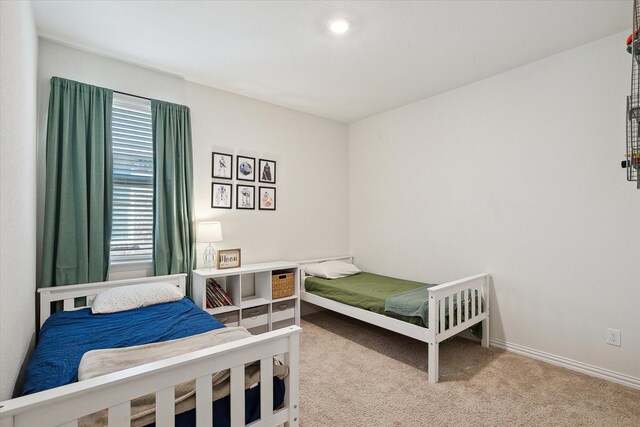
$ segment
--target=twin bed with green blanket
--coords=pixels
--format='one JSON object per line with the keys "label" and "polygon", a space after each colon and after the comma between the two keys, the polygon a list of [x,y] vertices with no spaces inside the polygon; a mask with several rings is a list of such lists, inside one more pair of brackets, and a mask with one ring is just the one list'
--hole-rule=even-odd
{"label": "twin bed with green blanket", "polygon": [[[306,277],[305,290],[318,296],[326,298],[348,305],[391,317],[423,327],[428,325],[427,289],[430,285],[423,283],[404,280],[365,272],[362,272],[354,275],[338,279],[327,279],[311,276]],[[419,297],[424,294],[424,298]]]}
{"label": "twin bed with green blanket", "polygon": [[306,275],[304,269],[307,265],[329,260],[339,260],[351,263],[352,257],[340,257],[330,259],[299,262],[301,266],[301,299],[313,304],[411,337],[429,344],[428,361],[428,375],[431,382],[438,382],[438,359],[439,343],[452,336],[475,325],[482,324],[482,345],[488,348],[489,338],[489,287],[491,276],[486,273],[476,275],[439,285],[411,281],[364,272],[337,279],[327,279]]}

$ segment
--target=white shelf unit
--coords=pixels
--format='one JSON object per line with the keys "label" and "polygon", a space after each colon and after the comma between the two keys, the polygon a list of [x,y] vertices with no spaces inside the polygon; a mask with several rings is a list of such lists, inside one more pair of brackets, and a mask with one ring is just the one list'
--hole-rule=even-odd
{"label": "white shelf unit", "polygon": [[[266,332],[292,325],[300,325],[300,308],[299,289],[296,285],[299,281],[299,266],[295,263],[280,261],[268,263],[251,264],[229,269],[204,269],[194,270],[192,275],[194,300],[197,305],[228,326],[244,326],[254,334]],[[206,295],[206,280],[212,277],[227,293],[233,301],[234,305],[211,308],[207,308]],[[272,275],[282,272],[294,273],[294,294],[288,297],[272,299]]]}

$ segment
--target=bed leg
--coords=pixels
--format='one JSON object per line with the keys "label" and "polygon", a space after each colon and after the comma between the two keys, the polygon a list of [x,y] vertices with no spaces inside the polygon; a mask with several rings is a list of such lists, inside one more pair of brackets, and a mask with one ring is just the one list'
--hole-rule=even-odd
{"label": "bed leg", "polygon": [[430,383],[437,383],[439,378],[439,343],[429,343],[428,356],[428,379]]}
{"label": "bed leg", "polygon": [[298,427],[300,423],[299,418],[299,334],[292,334],[289,338],[289,352],[285,354],[285,362],[289,367],[289,374],[285,379],[285,403],[289,413],[289,418],[285,423],[285,427]]}
{"label": "bed leg", "polygon": [[482,328],[482,338],[481,343],[483,347],[487,347],[488,348],[490,346],[489,341],[490,343],[489,323],[489,319],[486,319],[481,322]]}

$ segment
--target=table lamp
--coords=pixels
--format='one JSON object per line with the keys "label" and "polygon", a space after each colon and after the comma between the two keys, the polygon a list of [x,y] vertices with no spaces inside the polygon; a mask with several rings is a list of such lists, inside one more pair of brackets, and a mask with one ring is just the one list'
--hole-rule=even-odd
{"label": "table lamp", "polygon": [[204,253],[203,257],[204,265],[208,270],[215,266],[215,250],[212,244],[223,240],[222,230],[220,222],[212,221],[208,221],[206,222],[199,222],[197,225],[197,241],[203,243],[207,243],[209,244]]}

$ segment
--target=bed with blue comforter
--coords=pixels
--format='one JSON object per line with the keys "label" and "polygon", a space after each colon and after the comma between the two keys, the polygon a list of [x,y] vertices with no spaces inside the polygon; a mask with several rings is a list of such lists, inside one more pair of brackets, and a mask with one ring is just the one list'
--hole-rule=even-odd
{"label": "bed with blue comforter", "polygon": [[[90,308],[55,313],[47,319],[40,331],[38,343],[27,369],[23,395],[39,392],[78,381],[78,367],[83,355],[90,350],[125,347],[173,340],[203,333],[225,327],[222,323],[198,307],[190,299],[184,298],[179,301],[160,304],[109,314],[92,314]],[[246,412],[245,419],[247,423],[259,418],[259,386],[245,391]],[[215,401],[212,407],[214,415],[214,425],[229,425],[229,415],[230,401],[228,396]],[[274,408],[282,404],[284,397],[284,381],[274,377]],[[194,425],[195,410],[176,415],[176,425]]]}

